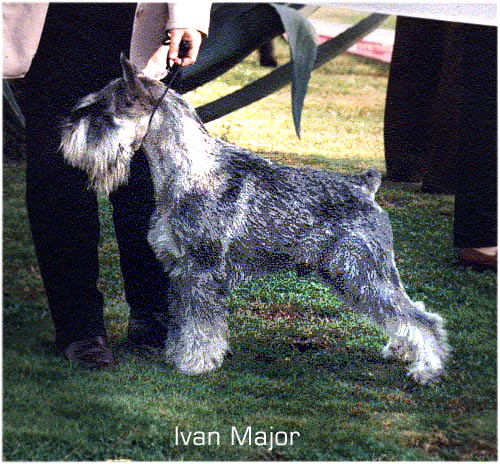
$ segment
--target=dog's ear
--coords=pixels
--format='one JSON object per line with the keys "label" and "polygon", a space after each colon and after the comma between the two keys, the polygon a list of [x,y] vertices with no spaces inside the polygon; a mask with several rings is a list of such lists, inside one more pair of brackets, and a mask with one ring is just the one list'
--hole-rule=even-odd
{"label": "dog's ear", "polygon": [[126,54],[122,52],[120,56],[120,60],[122,68],[124,82],[125,82],[130,93],[136,96],[142,94],[147,93],[147,91],[140,79],[139,79],[137,70],[135,66],[127,59]]}
{"label": "dog's ear", "polygon": [[138,74],[136,69],[134,65],[129,61],[125,53],[121,51],[120,57],[120,61],[123,73],[123,77],[124,79],[127,83],[132,82],[138,80],[137,74]]}

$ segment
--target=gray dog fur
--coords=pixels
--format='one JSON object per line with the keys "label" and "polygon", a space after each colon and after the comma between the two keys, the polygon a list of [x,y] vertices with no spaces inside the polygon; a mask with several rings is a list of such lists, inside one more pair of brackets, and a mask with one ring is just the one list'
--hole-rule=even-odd
{"label": "gray dog fur", "polygon": [[375,194],[380,184],[380,176],[374,170],[355,177],[327,171],[294,168],[272,163],[245,150],[210,136],[193,110],[184,99],[173,91],[168,92],[151,121],[150,117],[165,88],[161,83],[137,75],[133,66],[122,56],[123,77],[113,81],[100,91],[83,98],[73,110],[62,130],[62,150],[69,163],[87,171],[92,188],[108,194],[127,181],[130,163],[135,151],[141,148],[147,156],[153,178],[157,207],[150,224],[149,241],[170,280],[169,331],[166,344],[166,355],[181,372],[192,374],[208,372],[220,366],[229,347],[225,298],[235,285],[248,278],[281,269],[296,269],[315,273],[351,306],[380,326],[390,339],[382,354],[410,362],[409,375],[416,381],[424,384],[436,380],[442,372],[449,350],[442,317],[426,311],[423,302],[413,302],[405,292],[395,265],[391,228],[388,216],[375,201]]}

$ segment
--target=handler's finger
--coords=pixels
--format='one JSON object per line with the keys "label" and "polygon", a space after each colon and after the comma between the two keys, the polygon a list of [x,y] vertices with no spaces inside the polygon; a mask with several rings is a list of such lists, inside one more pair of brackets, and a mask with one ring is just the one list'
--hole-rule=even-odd
{"label": "handler's finger", "polygon": [[182,40],[184,33],[184,29],[172,29],[170,32],[170,40],[168,56],[169,61],[173,61],[176,64],[181,64],[181,61],[179,57],[179,52],[180,44]]}
{"label": "handler's finger", "polygon": [[[171,33],[171,39],[169,53],[169,60],[173,60],[174,63],[183,66],[188,66],[194,64],[198,55],[202,40],[202,36],[199,31],[192,29],[174,29],[170,31]],[[181,42],[185,42],[186,48],[183,52],[182,56],[179,56],[180,52]]]}
{"label": "handler's finger", "polygon": [[196,59],[200,50],[201,40],[201,35],[198,34],[193,36],[188,39],[184,38],[185,41],[188,45],[188,49],[186,55],[182,57],[182,66],[189,66],[195,63]]}

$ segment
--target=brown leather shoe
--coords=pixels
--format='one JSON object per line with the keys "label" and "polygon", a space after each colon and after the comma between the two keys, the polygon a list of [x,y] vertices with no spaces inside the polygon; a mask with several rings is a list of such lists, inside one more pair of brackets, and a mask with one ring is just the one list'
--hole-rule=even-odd
{"label": "brown leather shoe", "polygon": [[475,248],[464,248],[459,250],[459,258],[462,263],[472,266],[479,270],[492,269],[497,270],[497,253],[493,254],[490,254],[482,252],[481,249]]}
{"label": "brown leather shoe", "polygon": [[69,344],[64,351],[65,357],[69,360],[77,363],[86,368],[105,368],[115,365],[115,361],[112,353],[108,346],[104,336],[98,336],[75,342]]}

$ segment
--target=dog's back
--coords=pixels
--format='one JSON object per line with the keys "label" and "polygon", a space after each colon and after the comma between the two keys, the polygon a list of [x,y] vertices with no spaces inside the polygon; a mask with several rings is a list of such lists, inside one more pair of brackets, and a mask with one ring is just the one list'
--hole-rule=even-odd
{"label": "dog's back", "polygon": [[[358,175],[348,175],[325,170],[291,167],[272,162],[243,149],[219,140],[219,151],[218,158],[226,176],[226,183],[236,199],[235,194],[244,183],[253,183],[255,196],[261,195],[260,203],[266,198],[266,202],[272,202],[279,201],[281,205],[289,205],[281,209],[287,210],[294,207],[316,211],[321,218],[328,214],[326,210],[330,206],[334,208],[337,221],[342,219],[339,215],[339,206],[344,205],[344,213],[352,219],[357,210],[374,208],[380,210],[375,201],[375,195],[381,183],[381,174],[374,170],[370,170]],[[279,192],[279,195],[271,195]]]}

